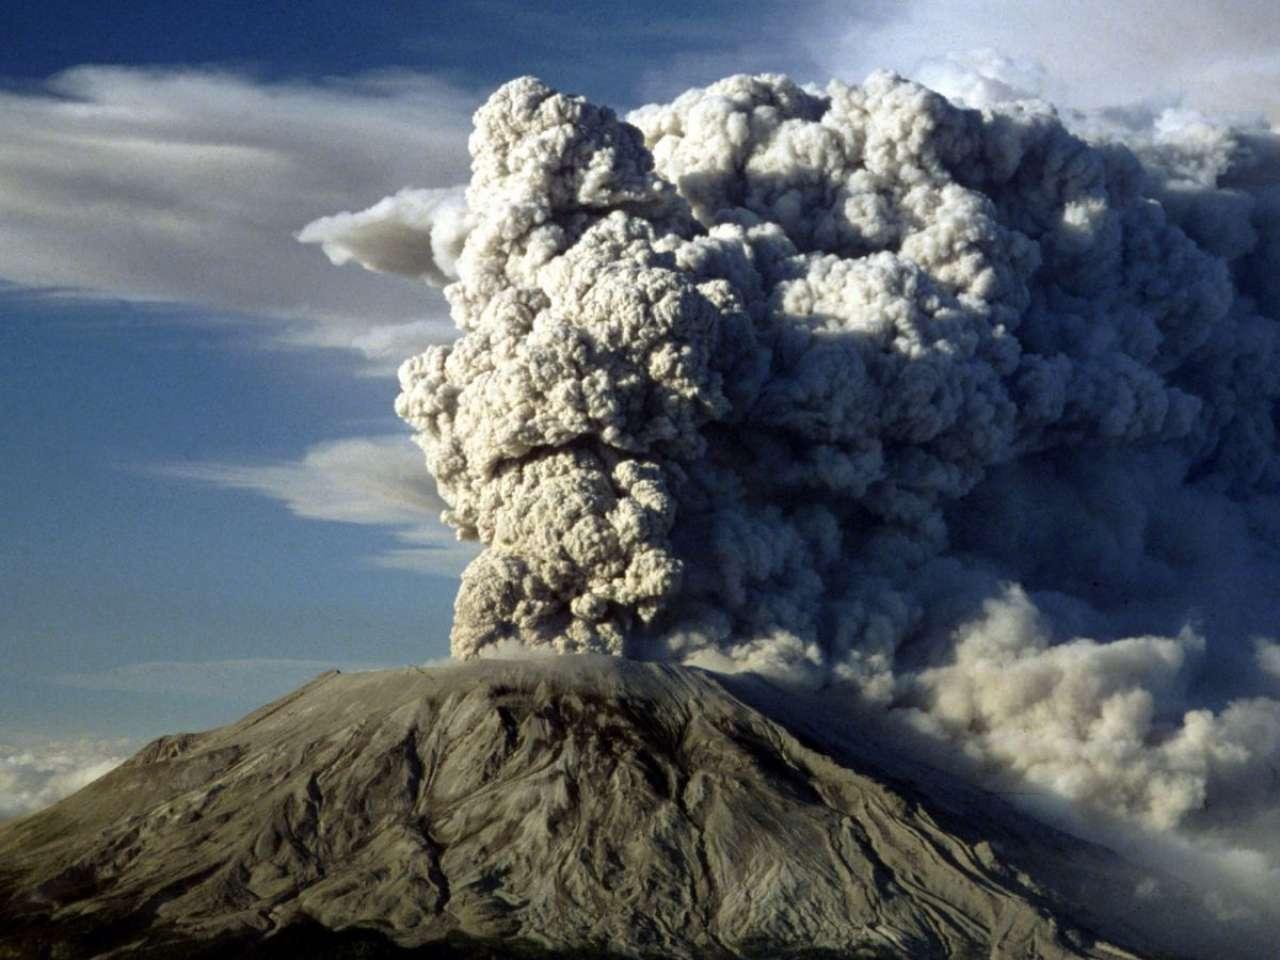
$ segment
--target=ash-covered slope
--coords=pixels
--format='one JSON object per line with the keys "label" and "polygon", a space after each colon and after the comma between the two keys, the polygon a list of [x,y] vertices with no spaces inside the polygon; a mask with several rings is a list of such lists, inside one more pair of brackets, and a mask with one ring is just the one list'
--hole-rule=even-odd
{"label": "ash-covered slope", "polygon": [[807,746],[702,671],[598,657],[482,662],[436,669],[324,676],[225,729],[159,739],[113,773],[45,812],[0,828],[0,957],[92,956],[119,949],[129,956],[267,955],[374,956],[427,946],[429,956],[868,957],[1076,958],[1158,955],[1113,915],[1136,880],[1107,853],[1022,818],[988,795],[936,783],[936,804],[916,789]]}

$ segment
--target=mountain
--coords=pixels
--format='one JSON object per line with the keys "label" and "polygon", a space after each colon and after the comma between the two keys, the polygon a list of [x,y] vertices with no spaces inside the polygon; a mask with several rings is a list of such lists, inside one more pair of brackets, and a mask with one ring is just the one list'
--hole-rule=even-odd
{"label": "mountain", "polygon": [[768,699],[763,681],[727,681],[694,669],[598,657],[562,657],[353,674],[328,673],[234,724],[213,731],[160,738],[99,781],[43,812],[0,827],[0,957],[510,957],[1115,958],[1160,956],[1124,918],[1137,877],[1109,853],[1019,815],[997,798],[935,777],[925,789],[823,740],[820,723],[791,730],[750,703]]}

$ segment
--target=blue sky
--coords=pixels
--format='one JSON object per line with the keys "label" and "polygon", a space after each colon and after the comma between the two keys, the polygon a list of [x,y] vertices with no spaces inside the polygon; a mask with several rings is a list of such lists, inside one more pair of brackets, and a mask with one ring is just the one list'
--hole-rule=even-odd
{"label": "blue sky", "polygon": [[1256,1],[1220,4],[1207,30],[1198,7],[1136,2],[1122,15],[1092,0],[1110,29],[1087,37],[1057,5],[978,1],[538,3],[497,0],[470,2],[130,2],[11,4],[0,20],[0,348],[0,816],[35,802],[48,776],[121,754],[151,735],[224,723],[329,666],[391,665],[445,657],[455,575],[469,557],[437,522],[433,489],[391,408],[397,361],[451,331],[439,292],[331,264],[292,235],[314,217],[364,207],[404,186],[446,186],[465,180],[468,115],[496,84],[524,72],[625,109],[740,70],[789,72],[800,79],[859,78],[878,64],[912,73],[982,46],[1005,53],[1048,94],[1084,104],[1158,102],[1277,118],[1276,9]]}
{"label": "blue sky", "polygon": [[794,43],[782,43],[786,30],[775,29],[768,43],[759,28],[785,8],[791,22],[842,7],[865,17],[887,15],[894,5],[883,0],[845,4],[798,4],[786,8],[761,0],[710,0],[694,4],[664,0],[640,4],[608,0],[597,2],[541,3],[513,0],[351,3],[338,0],[276,0],[239,4],[202,0],[182,4],[134,0],[107,15],[99,4],[66,1],[24,6],[6,14],[10,46],[23,51],[6,70],[7,76],[39,80],[70,65],[107,62],[154,66],[211,64],[243,71],[263,80],[332,77],[386,69],[426,70],[465,89],[487,90],[522,72],[535,73],[549,81],[613,103],[635,95],[638,83],[658,85],[672,62],[680,62],[677,92],[687,84],[719,78],[721,64],[740,51],[749,53],[752,70],[794,70],[803,65],[803,36],[797,32]]}

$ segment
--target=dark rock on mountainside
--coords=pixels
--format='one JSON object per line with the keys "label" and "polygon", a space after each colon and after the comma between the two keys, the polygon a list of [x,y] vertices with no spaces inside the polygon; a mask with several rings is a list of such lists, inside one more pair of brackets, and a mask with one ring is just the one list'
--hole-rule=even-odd
{"label": "dark rock on mountainside", "polygon": [[812,740],[807,745],[707,673],[668,666],[584,657],[340,675],[332,672],[226,728],[158,739],[117,770],[46,811],[0,827],[0,957],[516,957],[1105,958],[1153,956],[1105,905],[1131,878],[1110,854],[1026,819],[984,793],[941,787],[938,801]]}

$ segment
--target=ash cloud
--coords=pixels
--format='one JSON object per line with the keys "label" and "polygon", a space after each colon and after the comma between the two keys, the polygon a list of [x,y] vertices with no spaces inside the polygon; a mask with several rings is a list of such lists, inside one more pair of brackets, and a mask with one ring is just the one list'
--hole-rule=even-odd
{"label": "ash cloud", "polygon": [[523,77],[500,88],[476,114],[465,205],[412,192],[304,229],[331,254],[445,285],[459,338],[405,361],[396,411],[414,428],[454,528],[484,548],[462,577],[452,641],[459,658],[512,647],[600,652],[759,672],[812,686],[833,685],[891,729],[912,734],[988,784],[1042,790],[1079,816],[1249,851],[1273,877],[1280,851],[1258,839],[1274,816],[1280,754],[1280,601],[1280,464],[1276,434],[1280,300],[1280,149],[1271,131],[1236,129],[1176,111],[1063,117],[1009,82],[968,85],[983,106],[971,109],[891,73],[875,73],[861,86],[802,87],[779,75],[735,76],[626,117]]}

